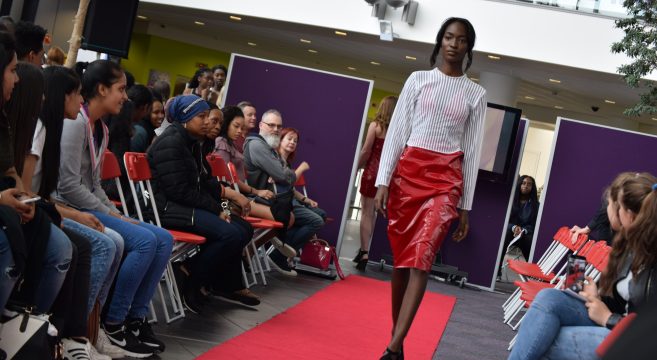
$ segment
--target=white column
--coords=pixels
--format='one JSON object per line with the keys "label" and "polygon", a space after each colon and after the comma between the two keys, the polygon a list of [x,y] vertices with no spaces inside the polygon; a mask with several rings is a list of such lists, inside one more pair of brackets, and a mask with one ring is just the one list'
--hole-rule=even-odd
{"label": "white column", "polygon": [[481,72],[479,78],[479,84],[485,88],[487,92],[486,95],[488,103],[489,102],[507,106],[515,107],[516,103],[517,90],[518,86],[518,79],[514,77],[497,73],[487,72]]}

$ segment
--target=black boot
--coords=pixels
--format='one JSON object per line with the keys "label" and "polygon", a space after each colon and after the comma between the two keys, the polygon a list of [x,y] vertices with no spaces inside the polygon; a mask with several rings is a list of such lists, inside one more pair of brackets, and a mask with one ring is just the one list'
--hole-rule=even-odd
{"label": "black boot", "polygon": [[368,254],[368,251],[360,249],[359,250],[359,251],[355,257],[352,261],[355,263],[360,263],[360,262],[365,254]]}

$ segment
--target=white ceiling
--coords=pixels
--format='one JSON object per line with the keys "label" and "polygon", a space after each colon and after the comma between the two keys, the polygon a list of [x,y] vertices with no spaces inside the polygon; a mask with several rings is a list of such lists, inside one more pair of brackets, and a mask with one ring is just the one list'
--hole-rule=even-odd
{"label": "white ceiling", "polygon": [[[147,3],[141,2],[137,13],[149,19],[139,20],[135,29],[156,29],[147,31],[183,38],[175,40],[187,41],[226,52],[243,54],[375,80],[375,88],[399,93],[405,79],[413,71],[430,67],[428,59],[434,45],[396,39],[392,42],[381,41],[378,37],[366,34],[350,33],[346,36],[337,36],[332,29],[244,16],[241,21],[230,20],[230,14]],[[657,125],[651,117],[629,118],[622,115],[624,108],[638,101],[638,91],[627,87],[619,75],[566,67],[558,65],[505,57],[499,60],[490,60],[486,54],[475,52],[474,61],[468,76],[475,78],[483,71],[510,75],[519,79],[517,106],[535,109],[542,107],[547,115],[535,120],[551,122],[559,112],[577,113],[584,120],[595,122],[600,119],[637,121],[646,124]],[[550,83],[549,78],[561,80],[560,84]],[[310,44],[300,42],[301,38],[311,40]],[[591,106],[598,106],[600,110],[594,113]],[[407,60],[405,56],[412,56],[418,60]],[[205,25],[196,25],[194,21],[202,21]],[[605,99],[612,100],[615,104],[605,103]],[[371,60],[381,65],[372,65]],[[309,48],[318,52],[312,54]],[[564,108],[559,111],[555,106]]]}

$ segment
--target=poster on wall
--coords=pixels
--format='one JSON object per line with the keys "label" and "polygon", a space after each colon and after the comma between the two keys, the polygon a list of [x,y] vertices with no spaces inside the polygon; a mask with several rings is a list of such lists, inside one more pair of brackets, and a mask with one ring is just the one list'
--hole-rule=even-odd
{"label": "poster on wall", "polygon": [[158,81],[164,81],[168,83],[170,83],[170,76],[168,72],[152,69],[150,69],[149,74],[147,85],[147,86],[151,87]]}

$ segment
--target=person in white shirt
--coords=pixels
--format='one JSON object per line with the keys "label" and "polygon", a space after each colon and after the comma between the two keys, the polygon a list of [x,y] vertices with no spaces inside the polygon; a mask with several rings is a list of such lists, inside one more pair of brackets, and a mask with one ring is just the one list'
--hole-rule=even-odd
{"label": "person in white shirt", "polygon": [[388,234],[393,254],[392,299],[393,335],[381,359],[404,359],[402,345],[422,299],[433,260],[454,219],[460,218],[459,226],[453,236],[455,241],[462,241],[468,233],[468,212],[471,208],[479,162],[486,105],[485,90],[464,74],[463,63],[467,55],[466,72],[472,63],[472,52],[475,42],[475,30],[468,20],[460,18],[449,18],[441,26],[431,58],[431,66],[438,65],[430,71],[414,71],[407,80],[399,97],[386,137],[376,182],[375,208],[388,218]]}

